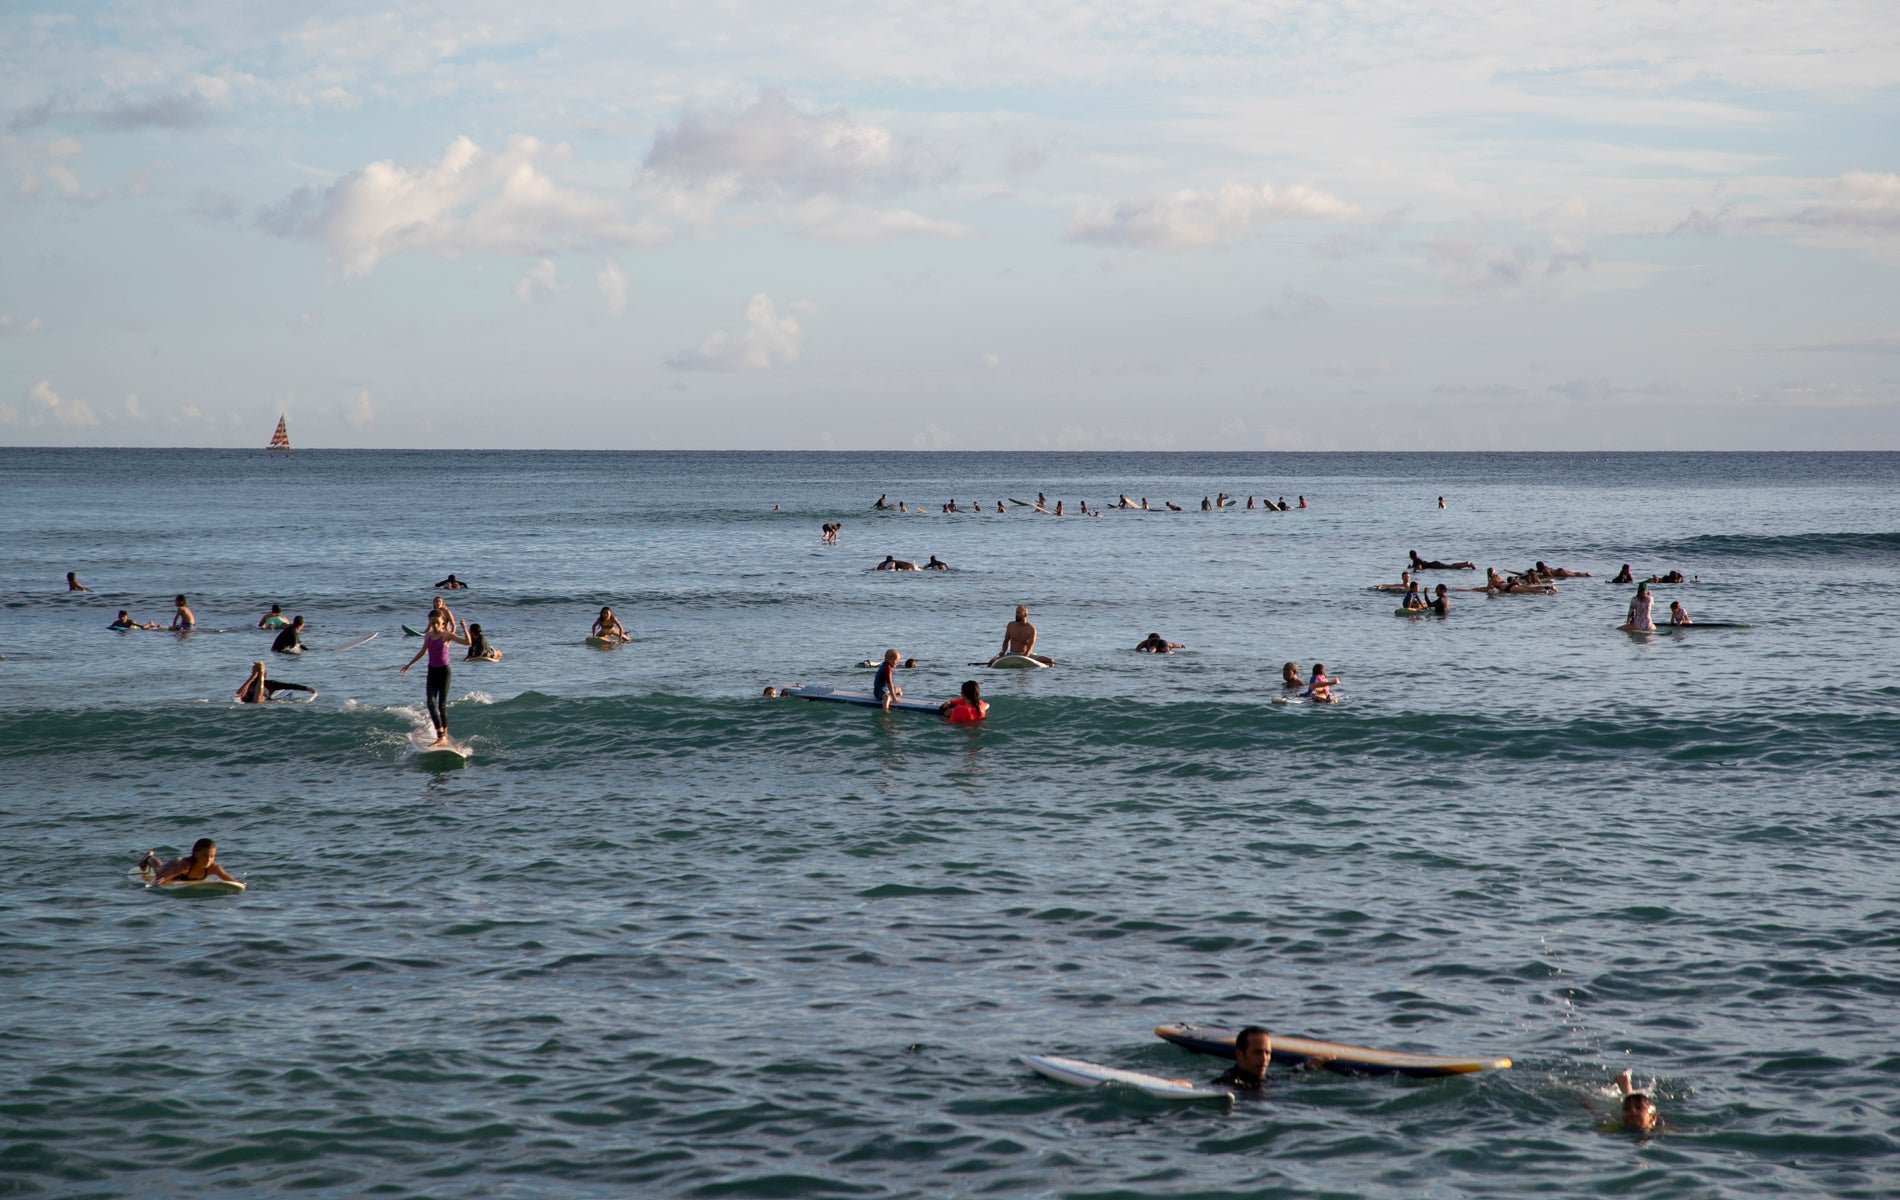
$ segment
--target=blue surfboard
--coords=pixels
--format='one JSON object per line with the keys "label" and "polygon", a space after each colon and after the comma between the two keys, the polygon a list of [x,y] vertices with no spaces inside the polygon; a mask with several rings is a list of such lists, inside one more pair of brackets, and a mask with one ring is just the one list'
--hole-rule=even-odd
{"label": "blue surfboard", "polygon": [[[881,707],[881,702],[868,691],[848,691],[819,686],[786,688],[782,695],[810,700],[827,701],[870,707]],[[944,701],[906,696],[892,700],[891,709],[938,714]]]}

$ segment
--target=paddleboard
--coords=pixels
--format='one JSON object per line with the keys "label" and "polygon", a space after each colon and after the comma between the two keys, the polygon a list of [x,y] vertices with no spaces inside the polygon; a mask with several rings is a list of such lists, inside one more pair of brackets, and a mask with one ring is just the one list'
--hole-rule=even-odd
{"label": "paddleboard", "polygon": [[372,633],[332,648],[334,652],[346,651],[363,645],[376,638],[378,634],[372,631]]}
{"label": "paddleboard", "polygon": [[1006,654],[989,661],[988,666],[994,669],[1043,669],[1049,665],[1032,657],[1018,654]]}
{"label": "paddleboard", "polygon": [[1232,1100],[1233,1093],[1225,1089],[1200,1085],[1186,1079],[1172,1079],[1144,1073],[1113,1068],[1065,1057],[1022,1055],[1020,1061],[1045,1077],[1070,1085],[1090,1088],[1112,1085],[1129,1087],[1158,1098],[1173,1100]]}
{"label": "paddleboard", "polygon": [[433,745],[433,738],[426,734],[412,733],[409,738],[416,761],[442,766],[463,765],[472,758],[472,749],[464,744],[459,744],[452,741],[440,746]]}
{"label": "paddleboard", "polygon": [[405,637],[423,637],[422,633],[405,624],[400,626]]}
{"label": "paddleboard", "polygon": [[[868,707],[881,707],[881,703],[869,692],[842,690],[819,686],[786,688],[783,692],[783,696],[822,701],[829,701]],[[940,713],[940,707],[945,701],[905,696],[894,699],[891,705],[892,710]]]}
{"label": "paddleboard", "polygon": [[[1397,1074],[1413,1077],[1437,1077],[1511,1068],[1510,1058],[1462,1058],[1380,1050],[1276,1034],[1272,1034],[1272,1061],[1295,1067],[1318,1055],[1330,1058],[1324,1069],[1344,1074],[1365,1075]],[[1155,1028],[1156,1036],[1195,1052],[1227,1058],[1234,1058],[1236,1030],[1181,1024],[1165,1024]]]}
{"label": "paddleboard", "polygon": [[586,644],[593,648],[601,650],[609,650],[621,643],[617,640],[594,636],[590,636],[585,639]]}
{"label": "paddleboard", "polygon": [[1686,624],[1664,623],[1657,623],[1658,630],[1679,631],[1697,629],[1741,629],[1750,628],[1750,624],[1735,622],[1702,622],[1698,621]]}

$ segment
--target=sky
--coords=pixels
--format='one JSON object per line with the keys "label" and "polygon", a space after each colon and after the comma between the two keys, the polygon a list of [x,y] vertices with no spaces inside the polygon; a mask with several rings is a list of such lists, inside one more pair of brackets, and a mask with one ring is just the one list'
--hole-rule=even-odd
{"label": "sky", "polygon": [[301,446],[631,449],[1900,449],[1900,4],[1890,0],[1161,0],[1051,4],[1006,0],[293,3],[260,0],[45,4],[0,2],[0,445],[263,446],[281,414]]}

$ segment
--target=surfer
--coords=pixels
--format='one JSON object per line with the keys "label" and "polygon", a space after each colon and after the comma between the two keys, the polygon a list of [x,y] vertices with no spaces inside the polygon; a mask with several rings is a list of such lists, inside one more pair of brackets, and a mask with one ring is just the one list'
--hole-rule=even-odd
{"label": "surfer", "polygon": [[1283,688],[1288,689],[1304,688],[1305,684],[1300,674],[1298,663],[1289,660],[1283,666],[1282,676]]}
{"label": "surfer", "polygon": [[1407,610],[1421,610],[1426,607],[1426,603],[1419,590],[1419,583],[1414,579],[1409,585],[1403,597],[1402,606]]}
{"label": "surfer", "polygon": [[1665,574],[1651,576],[1647,582],[1656,583],[1681,584],[1689,582],[1680,570],[1673,570]]}
{"label": "surfer", "polygon": [[886,651],[874,677],[873,688],[873,698],[877,700],[884,711],[889,711],[893,701],[903,695],[903,689],[895,684],[892,673],[898,666],[900,659],[899,652],[893,648]]}
{"label": "surfer", "polygon": [[273,603],[268,613],[258,622],[257,627],[261,629],[272,630],[284,629],[289,623],[289,619],[283,615],[280,604]]}
{"label": "surfer", "polygon": [[827,523],[821,526],[821,544],[838,545],[839,536],[842,526],[842,522],[836,523]]}
{"label": "surfer", "polygon": [[[399,674],[403,674],[426,654],[429,660],[425,690],[425,702],[437,735],[433,747],[446,746],[449,741],[447,718],[448,691],[451,675],[448,646],[452,642],[469,645],[469,638],[448,625],[444,619],[432,617],[425,632],[423,646],[410,661],[400,669]],[[610,617],[608,610],[602,610]]]}
{"label": "surfer", "polygon": [[1670,623],[1679,626],[1693,624],[1692,618],[1680,601],[1672,601],[1670,605]]}
{"label": "surfer", "polygon": [[459,581],[454,573],[450,573],[445,580],[437,582],[434,587],[447,590],[462,590],[468,587],[466,583]]}
{"label": "surfer", "polygon": [[1038,635],[1036,627],[1027,620],[1029,609],[1024,605],[1018,605],[1015,611],[1015,618],[1006,627],[1001,651],[994,657],[999,658],[1012,654],[1032,658],[1048,666],[1054,666],[1053,658],[1032,654]]}
{"label": "surfer", "polygon": [[1613,584],[1627,584],[1633,582],[1633,578],[1630,564],[1626,563],[1622,565],[1620,572],[1609,581]]}
{"label": "surfer", "polygon": [[1459,562],[1449,563],[1437,560],[1424,560],[1414,550],[1409,552],[1411,561],[1411,567],[1414,571],[1429,570],[1445,570],[1476,569],[1475,563],[1468,560]]}
{"label": "surfer", "polygon": [[936,555],[932,554],[929,560],[921,569],[928,570],[933,570],[946,571],[950,569],[948,564],[939,559]]}
{"label": "surfer", "polygon": [[887,494],[881,494],[872,507],[875,510],[884,510],[890,507],[887,501]]}
{"label": "surfer", "polygon": [[478,660],[497,661],[501,658],[500,651],[488,645],[479,624],[468,625],[469,648],[464,661],[474,661]]}
{"label": "surfer", "polygon": [[130,617],[126,610],[119,610],[116,619],[107,628],[121,631],[134,629],[147,630],[156,630],[162,628],[155,622],[140,622]]}
{"label": "surfer", "polygon": [[1178,512],[1183,511],[1181,506],[1177,505],[1172,502],[1164,501],[1164,504],[1167,509],[1174,512]]}
{"label": "surfer", "polygon": [[182,882],[199,882],[212,877],[235,883],[239,881],[215,861],[217,848],[212,838],[200,838],[194,844],[191,853],[162,863],[154,851],[148,851],[139,864],[140,873],[150,872],[153,885],[176,880]]}
{"label": "surfer", "polygon": [[1328,688],[1341,682],[1340,677],[1328,677],[1325,673],[1324,663],[1314,663],[1311,676],[1306,685],[1304,696],[1313,696],[1322,689]]}
{"label": "surfer", "polygon": [[1440,584],[1436,586],[1435,597],[1427,607],[1436,615],[1443,617],[1449,615],[1450,604],[1447,585]]}
{"label": "surfer", "polygon": [[973,680],[963,682],[959,698],[940,705],[940,712],[951,723],[972,723],[984,720],[987,716],[988,702],[981,700],[979,683]]}
{"label": "surfer", "polygon": [[1437,507],[1442,510],[1446,508],[1445,498],[1442,495],[1438,497],[1437,503]]}
{"label": "surfer", "polygon": [[1209,1087],[1232,1088],[1264,1094],[1266,1090],[1266,1072],[1271,1059],[1272,1045],[1269,1032],[1262,1027],[1250,1025],[1239,1030],[1235,1039],[1235,1065],[1211,1081]]}
{"label": "surfer", "polygon": [[1214,507],[1208,497],[1204,495],[1203,501],[1201,503],[1201,507],[1202,511],[1209,511]]}
{"label": "surfer", "polygon": [[1637,590],[1629,605],[1626,623],[1622,628],[1632,632],[1649,632],[1655,629],[1652,616],[1653,598],[1649,592],[1647,581],[1637,584]]}
{"label": "surfer", "polygon": [[262,703],[274,697],[276,692],[284,690],[294,690],[316,694],[316,689],[300,684],[268,680],[265,662],[260,660],[254,662],[250,673],[235,694],[235,699],[242,704]]}
{"label": "surfer", "polygon": [[438,595],[433,598],[431,611],[427,619],[432,620],[437,619],[438,615],[452,629],[456,627],[457,621],[453,613],[446,605],[442,597]]}
{"label": "surfer", "polygon": [[1140,652],[1166,654],[1171,653],[1175,650],[1185,648],[1184,644],[1174,643],[1163,638],[1156,632],[1152,632],[1133,649]]}
{"label": "surfer", "polygon": [[274,639],[272,649],[273,653],[288,654],[302,653],[301,633],[305,624],[304,618],[299,614]]}
{"label": "surfer", "polygon": [[1547,579],[1587,578],[1592,577],[1591,573],[1575,571],[1560,567],[1556,568],[1550,568],[1540,559],[1536,564],[1536,569],[1540,576]]}
{"label": "surfer", "polygon": [[189,632],[195,625],[195,617],[188,605],[186,596],[181,594],[175,597],[175,609],[173,621],[170,628],[174,631]]}
{"label": "surfer", "polygon": [[66,575],[67,588],[69,592],[89,592],[92,591],[77,580],[75,572],[69,571]]}
{"label": "surfer", "polygon": [[589,636],[611,642],[632,640],[630,635],[624,628],[612,612],[611,607],[603,607],[592,627]]}
{"label": "surfer", "polygon": [[1391,591],[1410,592],[1416,586],[1413,581],[1413,577],[1411,571],[1404,571],[1401,575],[1401,581],[1397,584],[1374,585],[1374,590],[1389,592]]}
{"label": "surfer", "polygon": [[1308,506],[1303,495],[1299,495],[1298,498],[1297,508],[1303,510],[1308,508]]}

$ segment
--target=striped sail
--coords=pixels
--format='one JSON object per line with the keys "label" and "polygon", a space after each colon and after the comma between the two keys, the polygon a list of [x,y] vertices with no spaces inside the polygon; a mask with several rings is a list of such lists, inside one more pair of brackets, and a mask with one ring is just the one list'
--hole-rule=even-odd
{"label": "striped sail", "polygon": [[280,416],[278,424],[269,444],[269,449],[282,449],[287,450],[292,448],[289,441],[284,417]]}

